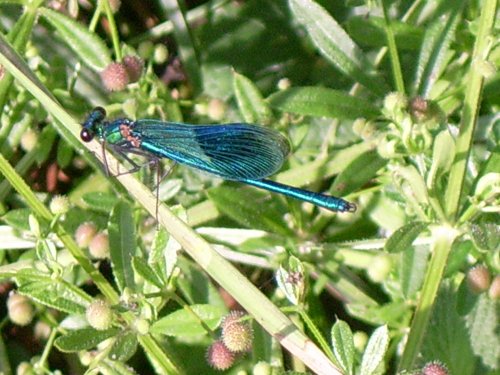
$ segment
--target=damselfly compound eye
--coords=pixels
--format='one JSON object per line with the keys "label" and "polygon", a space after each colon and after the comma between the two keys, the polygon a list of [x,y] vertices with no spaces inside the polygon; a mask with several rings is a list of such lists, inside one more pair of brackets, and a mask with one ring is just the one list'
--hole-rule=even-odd
{"label": "damselfly compound eye", "polygon": [[89,130],[90,129],[82,129],[80,133],[80,138],[85,142],[90,142],[94,137],[94,133]]}

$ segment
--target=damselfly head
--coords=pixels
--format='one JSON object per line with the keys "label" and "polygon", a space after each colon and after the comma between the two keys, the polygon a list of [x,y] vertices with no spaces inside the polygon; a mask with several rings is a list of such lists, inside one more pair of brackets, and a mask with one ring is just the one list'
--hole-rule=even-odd
{"label": "damselfly head", "polygon": [[85,122],[82,124],[83,128],[80,133],[80,138],[85,142],[90,142],[94,138],[96,131],[99,132],[99,127],[106,116],[106,111],[101,107],[95,107],[90,113],[87,118]]}
{"label": "damselfly head", "polygon": [[101,121],[105,118],[106,114],[106,112],[104,108],[99,106],[93,109],[90,115],[96,118],[96,121]]}

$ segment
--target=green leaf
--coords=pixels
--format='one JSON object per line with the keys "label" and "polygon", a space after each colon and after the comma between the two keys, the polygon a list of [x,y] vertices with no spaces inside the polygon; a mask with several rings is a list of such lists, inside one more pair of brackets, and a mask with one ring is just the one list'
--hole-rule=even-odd
{"label": "green leaf", "polygon": [[150,332],[169,336],[182,337],[201,335],[208,333],[200,321],[201,320],[209,329],[214,330],[217,328],[221,319],[226,313],[226,309],[223,307],[219,307],[211,305],[194,305],[190,306],[191,311],[188,309],[180,309],[156,321],[151,327]]}
{"label": "green leaf", "polygon": [[[155,270],[158,277],[162,280],[162,284],[168,283],[177,265],[178,252],[181,250],[181,245],[163,228],[161,228],[155,232],[155,235],[149,255],[148,264]],[[178,206],[172,208],[172,211],[183,221],[187,222],[188,220],[186,211],[182,207]]]}
{"label": "green leaf", "polygon": [[483,222],[471,225],[471,229],[472,239],[476,247],[484,251],[498,251],[500,244],[500,224],[493,222]]}
{"label": "green leaf", "polygon": [[243,75],[233,72],[233,86],[239,109],[245,122],[264,124],[269,123],[272,115],[271,111],[267,104],[264,100],[260,92],[253,82]]}
{"label": "green leaf", "polygon": [[65,42],[80,58],[84,63],[93,69],[98,71],[102,70],[111,63],[111,60],[107,46],[97,35],[84,27],[73,19],[57,12],[45,8],[39,10],[40,14],[54,27]]}
{"label": "green leaf", "polygon": [[352,332],[348,324],[341,320],[337,320],[332,328],[331,335],[333,351],[336,359],[346,374],[352,375],[354,366],[354,358],[355,352]]}
{"label": "green leaf", "polygon": [[434,22],[427,26],[417,66],[415,86],[415,92],[422,97],[428,97],[433,86],[439,78],[442,72],[446,67],[450,45],[453,41],[456,28],[460,18],[463,0],[451,2],[446,4],[450,13],[435,17]]}
{"label": "green leaf", "polygon": [[20,209],[14,209],[7,212],[6,214],[2,216],[2,220],[6,222],[9,225],[16,229],[21,230],[29,230],[28,218],[32,211],[29,209],[22,208]]}
{"label": "green leaf", "polygon": [[474,308],[466,319],[467,323],[466,325],[471,343],[473,353],[477,356],[481,358],[482,362],[491,369],[498,369],[500,354],[500,337],[498,334],[499,325],[498,320],[498,300],[491,299],[484,292],[478,299]]}
{"label": "green leaf", "polygon": [[57,252],[54,242],[44,239],[39,239],[36,243],[36,248],[35,246],[37,256],[40,260],[44,262],[49,269],[51,269],[50,265],[54,265],[57,269],[61,266],[55,262],[57,257]]}
{"label": "green leaf", "polygon": [[[30,249],[34,247],[37,243],[32,239],[27,239],[23,237],[22,233],[10,226],[6,225],[0,225],[0,238],[2,239],[0,243],[0,250],[9,250]],[[0,264],[4,264],[3,262],[6,252],[0,251]],[[26,259],[27,253],[23,253],[23,259]],[[15,265],[15,262],[11,263]]]}
{"label": "green leaf", "polygon": [[135,272],[151,284],[156,286],[160,289],[164,288],[164,283],[156,273],[150,266],[142,257],[134,256],[132,259],[132,266]]}
{"label": "green leaf", "polygon": [[168,280],[168,277],[166,273],[166,266],[165,253],[167,250],[167,245],[170,237],[167,231],[161,226],[156,232],[152,244],[151,249],[148,255],[148,263],[157,273],[164,280]]}
{"label": "green leaf", "polygon": [[[11,28],[8,34],[7,38],[19,55],[24,55],[34,27],[37,21],[38,15],[37,17],[36,7],[24,7],[24,12],[17,20],[15,24]],[[7,94],[11,88],[14,79],[12,75],[6,74],[0,81],[0,110],[3,112],[5,104],[9,97]],[[0,142],[0,147],[3,148],[6,134],[1,133]]]}
{"label": "green leaf", "polygon": [[412,164],[407,166],[399,166],[394,169],[394,182],[405,196],[407,201],[412,203],[414,207],[418,208],[417,205],[421,208],[429,205],[429,197],[427,188],[422,176]]}
{"label": "green leaf", "polygon": [[69,166],[73,159],[74,154],[74,150],[73,147],[63,140],[60,140],[57,146],[57,164],[63,169]]}
{"label": "green leaf", "polygon": [[165,280],[169,280],[174,273],[174,271],[177,265],[178,254],[181,249],[181,245],[171,236],[170,236],[166,245],[165,250],[163,254],[164,256],[164,260],[161,264],[165,266],[162,270],[162,274]]}
{"label": "green leaf", "polygon": [[427,185],[429,189],[434,190],[436,183],[442,180],[441,177],[450,170],[452,164],[455,156],[455,142],[448,130],[442,130],[435,138],[433,147],[432,164],[427,177]]}
{"label": "green leaf", "polygon": [[179,257],[177,263],[178,266],[181,270],[182,277],[179,277],[176,281],[178,288],[188,303],[193,304],[209,304],[213,306],[224,307],[225,304],[220,293],[220,290],[215,287],[211,279],[196,265],[188,261],[182,257]]}
{"label": "green leaf", "polygon": [[401,262],[399,272],[401,283],[401,289],[406,299],[414,297],[416,292],[419,291],[422,285],[427,267],[428,262],[429,246],[424,245],[422,246],[411,246],[404,251],[401,255]]}
{"label": "green leaf", "polygon": [[121,334],[116,337],[116,341],[114,342],[109,354],[109,358],[113,359],[113,360],[126,362],[134,355],[137,349],[138,343],[136,333],[132,332],[126,332]]}
{"label": "green leaf", "polygon": [[381,96],[387,93],[388,88],[384,81],[376,74],[373,66],[350,37],[327,11],[319,5],[311,0],[289,0],[289,5],[292,12],[297,21],[305,27],[309,36],[322,55],[329,60],[343,73],[355,81],[360,83],[375,94]]}
{"label": "green leaf", "polygon": [[92,209],[101,212],[110,213],[115,205],[117,204],[118,198],[116,194],[104,192],[90,192],[86,193],[82,196],[82,200]]}
{"label": "green leaf", "polygon": [[389,333],[387,328],[388,327],[384,325],[376,329],[371,336],[369,340],[366,348],[363,354],[361,366],[360,375],[368,375],[375,374],[378,368],[383,362],[382,362],[388,347],[389,341]]}
{"label": "green leaf", "polygon": [[474,201],[480,201],[493,202],[489,204],[493,207],[498,204],[498,200],[500,185],[500,172],[493,172],[483,175],[477,180],[476,185],[474,191]]}
{"label": "green leaf", "polygon": [[274,195],[272,199],[267,195],[257,191],[248,189],[243,190],[224,186],[219,187],[208,190],[208,195],[215,204],[220,212],[224,213],[237,222],[246,227],[263,230],[287,236],[291,236],[292,232],[283,220],[283,216],[285,213],[283,206],[278,204],[277,198]]}
{"label": "green leaf", "polygon": [[42,131],[39,136],[36,146],[35,151],[35,160],[39,165],[46,161],[49,156],[49,154],[52,150],[53,145],[57,134],[56,130],[52,127],[46,126]]}
{"label": "green leaf", "polygon": [[466,268],[469,263],[468,260],[469,255],[475,251],[472,241],[468,240],[469,241],[455,241],[451,252],[449,255],[444,275],[444,278],[449,278]]}
{"label": "green leaf", "polygon": [[181,57],[183,63],[183,67],[187,73],[186,75],[188,78],[195,91],[200,91],[202,87],[202,77],[198,47],[196,44],[197,39],[193,35],[190,24],[187,21],[187,15],[184,2],[178,1],[168,2],[163,4],[164,10],[167,12],[169,20],[173,23],[173,33],[177,46],[177,50]]}
{"label": "green leaf", "polygon": [[[350,17],[344,25],[349,34],[356,42],[363,46],[381,48],[387,46],[387,37],[385,31],[385,22],[383,18],[372,15],[370,17],[362,16],[358,16]],[[406,51],[416,51],[420,48],[424,34],[421,28],[395,19],[391,19],[391,26],[394,32],[397,46],[399,50]]]}
{"label": "green leaf", "polygon": [[276,281],[278,286],[289,301],[294,305],[299,305],[304,300],[305,296],[304,266],[297,257],[291,256],[289,259],[287,268],[280,266],[276,273]]}
{"label": "green leaf", "polygon": [[368,182],[377,175],[377,172],[387,164],[387,160],[382,158],[378,155],[377,151],[373,150],[362,154],[354,160],[339,174],[330,190],[331,193],[335,195],[341,195],[343,196],[357,190]]}
{"label": "green leaf", "polygon": [[271,107],[287,112],[303,115],[322,117],[326,117],[342,119],[373,118],[379,114],[379,110],[369,102],[340,91],[322,87],[296,87],[277,92],[268,97],[267,100]]}
{"label": "green leaf", "polygon": [[[500,138],[500,134],[496,136],[493,138],[497,139],[497,147],[491,151],[490,155],[487,160],[481,172],[480,177],[481,177],[489,173],[499,172],[500,168],[500,144],[499,146],[498,139]],[[497,130],[500,127],[496,126]]]}
{"label": "green leaf", "polygon": [[401,227],[392,234],[386,242],[384,248],[386,252],[391,253],[395,253],[399,252],[404,251],[411,247],[413,242],[419,235],[422,231],[426,229],[428,224],[423,222],[415,221]]}
{"label": "green leaf", "polygon": [[[474,358],[471,347],[472,332],[467,332],[466,322],[464,318],[458,315],[457,310],[457,304],[461,302],[457,300],[457,293],[454,287],[451,287],[449,282],[445,281],[441,287],[438,295],[433,305],[432,315],[428,325],[422,346],[422,362],[438,360],[445,364],[448,368],[450,374],[477,374],[474,370],[476,360]],[[480,336],[476,336],[478,342],[486,338],[483,334],[489,335],[493,334],[494,330],[495,318],[491,320],[483,319],[487,316],[482,316],[474,323]],[[489,347],[489,352],[494,352],[495,345]],[[472,323],[475,319],[471,319],[468,323]],[[500,347],[497,343],[496,348]],[[484,342],[488,342],[487,338]]]}
{"label": "green leaf", "polygon": [[121,331],[117,328],[113,328],[106,330],[96,330],[92,328],[86,328],[73,331],[71,331],[63,336],[59,337],[55,340],[55,346],[61,351],[70,353],[94,348],[101,342],[116,335]]}
{"label": "green leaf", "polygon": [[19,293],[28,296],[34,300],[46,306],[72,314],[83,314],[92,298],[80,289],[60,279],[53,279],[45,277],[39,277],[35,276],[30,280],[24,272],[22,275],[23,279],[20,283],[18,290]]}
{"label": "green leaf", "polygon": [[[68,111],[74,113],[81,113],[83,107],[88,109],[89,105],[85,97],[71,89],[70,91],[55,87],[52,90],[52,92],[61,105]],[[70,73],[66,66],[61,66],[60,69],[64,69],[66,73]],[[64,62],[64,55],[60,57]]]}
{"label": "green leaf", "polygon": [[407,319],[411,319],[412,313],[406,301],[398,300],[399,301],[387,303],[381,306],[379,305],[368,305],[365,303],[349,303],[346,307],[350,315],[354,316],[363,321],[375,325],[383,324],[389,322],[402,321],[406,321]]}
{"label": "green leaf", "polygon": [[[455,311],[458,316],[462,317],[470,313],[474,308],[477,303],[479,296],[477,293],[472,291],[468,284],[467,278],[463,278],[459,286],[455,296],[452,297],[456,300],[455,308],[454,306]],[[461,321],[460,324],[464,324]]]}
{"label": "green leaf", "polygon": [[108,227],[111,259],[114,275],[119,288],[122,292],[125,287],[135,290],[134,273],[132,267],[132,258],[136,253],[137,246],[136,244],[135,227],[132,214],[132,209],[129,203],[122,201],[117,204],[113,209]]}

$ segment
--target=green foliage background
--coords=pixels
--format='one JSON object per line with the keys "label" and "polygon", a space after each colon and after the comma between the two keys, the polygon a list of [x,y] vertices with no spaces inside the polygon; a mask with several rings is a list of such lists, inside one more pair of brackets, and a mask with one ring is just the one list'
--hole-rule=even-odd
{"label": "green foliage background", "polygon": [[[223,287],[255,322],[253,352],[239,356],[229,374],[265,367],[269,371],[357,374],[410,373],[435,360],[445,364],[452,374],[492,374],[498,371],[500,341],[498,333],[498,292],[473,293],[466,284],[468,270],[480,264],[498,285],[500,229],[499,78],[497,70],[500,59],[497,1],[316,1],[310,0],[268,1],[150,2],[140,9],[126,2],[114,12],[108,0],[86,6],[70,0],[56,11],[53,2],[35,1],[0,1],[0,83],[1,217],[0,276],[4,283],[3,301],[11,289],[28,297],[35,307],[34,322],[23,331],[39,350],[24,348],[5,308],[1,309],[0,373],[11,374],[21,361],[40,373],[83,373],[87,370],[120,373],[212,373],[204,358],[207,347],[218,337],[220,320],[233,306],[224,299]],[[178,167],[160,185],[159,229],[151,222],[157,211],[152,171],[145,168],[135,175],[107,176],[102,165],[103,148],[96,142],[84,144],[79,140],[80,124],[95,105],[106,107],[109,117],[152,118],[193,123],[250,122],[273,128],[288,136],[293,151],[275,181],[343,197],[358,204],[357,212],[340,214]],[[120,92],[106,92],[100,75],[109,64],[130,55],[141,55],[145,69],[139,80]],[[76,228],[88,221],[110,236],[110,260],[96,261],[72,239]],[[114,321],[108,330],[89,328],[83,314],[97,296],[113,307]],[[47,209],[57,193],[69,198],[69,210],[59,215]],[[112,175],[128,166],[106,151],[107,164]],[[50,330],[45,338],[36,338],[31,331],[38,321]]]}

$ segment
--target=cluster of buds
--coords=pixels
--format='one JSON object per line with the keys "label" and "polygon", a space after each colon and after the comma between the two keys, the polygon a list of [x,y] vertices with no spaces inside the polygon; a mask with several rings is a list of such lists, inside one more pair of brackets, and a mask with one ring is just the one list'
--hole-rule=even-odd
{"label": "cluster of buds", "polygon": [[216,341],[208,348],[206,356],[207,362],[214,368],[218,370],[226,370],[232,366],[238,354],[248,352],[251,348],[253,337],[253,330],[249,321],[245,319],[245,313],[241,311],[233,311],[224,318],[221,324],[221,328],[222,332],[221,339]]}

